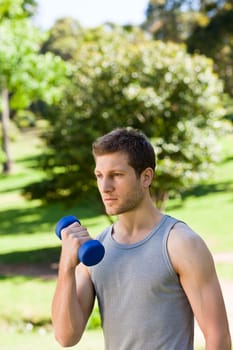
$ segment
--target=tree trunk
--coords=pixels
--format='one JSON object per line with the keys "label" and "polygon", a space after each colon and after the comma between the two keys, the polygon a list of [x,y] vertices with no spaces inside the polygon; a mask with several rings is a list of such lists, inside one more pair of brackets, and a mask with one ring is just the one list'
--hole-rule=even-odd
{"label": "tree trunk", "polygon": [[9,174],[12,170],[12,161],[10,152],[10,148],[9,129],[10,115],[9,100],[9,96],[7,88],[3,88],[2,93],[2,148],[5,155],[5,158],[3,164],[3,169],[2,169],[4,174]]}
{"label": "tree trunk", "polygon": [[165,193],[165,191],[161,189],[158,189],[153,193],[153,197],[155,201],[157,208],[161,210],[165,210],[165,206],[167,199],[168,201],[168,195],[166,191]]}

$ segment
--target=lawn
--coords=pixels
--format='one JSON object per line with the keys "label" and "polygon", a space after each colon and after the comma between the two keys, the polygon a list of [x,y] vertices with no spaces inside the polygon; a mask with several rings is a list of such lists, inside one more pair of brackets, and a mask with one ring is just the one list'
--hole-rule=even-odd
{"label": "lawn", "polygon": [[[12,329],[6,333],[7,332],[0,331],[0,337],[1,341],[0,344],[4,344],[4,350],[14,350],[17,343],[17,350],[39,350],[43,349],[48,350],[61,350],[62,348],[55,340],[53,334],[51,330],[46,330],[42,327],[36,330],[32,330],[29,323],[22,332],[16,332]],[[104,349],[102,333],[99,331],[92,330],[94,331],[89,331],[84,334],[81,342],[77,345],[73,347],[69,347],[69,349],[86,350],[100,350]]]}
{"label": "lawn", "polygon": [[232,151],[233,147],[233,136],[230,135],[222,140],[222,160],[216,168],[211,178],[196,186],[191,190],[186,192],[183,196],[183,202],[179,200],[171,200],[168,204],[167,211],[173,215],[180,218],[190,224],[207,242],[212,252],[233,252],[232,218],[233,212],[233,155]]}
{"label": "lawn", "polygon": [[[1,205],[0,211],[1,229],[1,239],[0,262],[10,264],[29,264],[42,262],[49,265],[59,260],[60,242],[54,234],[55,225],[58,219],[64,215],[71,214],[77,215],[94,237],[104,227],[109,224],[107,217],[100,213],[98,203],[92,203],[78,202],[73,208],[66,208],[61,204],[45,205],[40,201],[27,201],[21,194],[22,187],[27,184],[44,176],[35,166],[35,159],[41,151],[40,141],[32,134],[26,133],[14,143],[12,149],[15,161],[14,174],[7,176],[0,175],[0,183]],[[0,308],[1,312],[0,329],[0,344],[4,345],[4,350],[13,350],[17,343],[17,350],[38,350],[42,348],[49,350],[61,349],[53,338],[50,321],[50,305],[55,286],[55,279],[46,279],[21,276],[14,276],[10,277],[0,276]],[[223,159],[210,179],[184,194],[183,200],[170,200],[167,204],[166,210],[168,214],[173,215],[187,222],[198,232],[203,236],[213,253],[233,252],[232,220],[233,206],[233,186],[232,182],[233,166],[232,150],[233,146],[233,136],[228,136],[222,141],[223,147]],[[85,350],[103,349],[101,331],[89,331],[85,333],[82,343],[74,348]],[[223,263],[217,265],[218,272],[221,278],[232,279],[233,273],[233,264]]]}

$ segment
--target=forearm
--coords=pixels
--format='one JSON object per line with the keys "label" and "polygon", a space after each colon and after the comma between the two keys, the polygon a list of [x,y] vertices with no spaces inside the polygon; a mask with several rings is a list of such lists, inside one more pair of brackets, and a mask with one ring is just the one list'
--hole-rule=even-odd
{"label": "forearm", "polygon": [[65,271],[61,270],[59,272],[56,290],[54,296],[52,304],[52,320],[55,332],[55,336],[59,343],[63,346],[72,346],[76,344],[80,339],[84,330],[85,326],[84,316],[77,295],[76,290],[75,273],[75,269],[70,269],[69,271]]}
{"label": "forearm", "polygon": [[231,350],[232,348],[232,346],[230,333],[229,331],[222,334],[217,334],[217,332],[211,336],[210,334],[207,338],[206,336],[206,345],[205,349],[208,350]]}

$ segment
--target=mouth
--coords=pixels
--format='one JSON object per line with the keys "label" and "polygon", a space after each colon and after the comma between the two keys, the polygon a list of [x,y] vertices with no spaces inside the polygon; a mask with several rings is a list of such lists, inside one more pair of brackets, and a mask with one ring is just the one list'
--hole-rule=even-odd
{"label": "mouth", "polygon": [[105,198],[103,199],[104,203],[112,203],[116,201],[118,199],[114,198]]}

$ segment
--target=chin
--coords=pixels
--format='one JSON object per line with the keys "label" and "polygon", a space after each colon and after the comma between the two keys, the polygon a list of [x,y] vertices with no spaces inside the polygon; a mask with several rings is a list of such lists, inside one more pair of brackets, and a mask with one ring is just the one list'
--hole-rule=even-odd
{"label": "chin", "polygon": [[111,216],[112,215],[117,215],[117,212],[113,210],[106,210],[106,214]]}
{"label": "chin", "polygon": [[110,208],[105,208],[106,214],[109,215],[117,215],[117,213],[118,213],[116,209]]}

